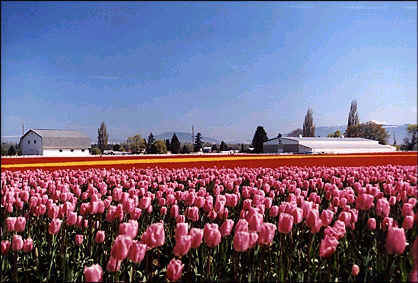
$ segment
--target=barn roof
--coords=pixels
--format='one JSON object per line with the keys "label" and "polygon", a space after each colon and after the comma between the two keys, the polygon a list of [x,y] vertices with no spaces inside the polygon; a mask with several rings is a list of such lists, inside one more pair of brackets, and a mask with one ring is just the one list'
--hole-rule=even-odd
{"label": "barn roof", "polygon": [[22,138],[22,139],[31,131],[32,131],[42,137],[42,144],[44,149],[85,149],[91,147],[91,141],[89,137],[82,133],[78,131],[72,130],[46,129],[30,129]]}

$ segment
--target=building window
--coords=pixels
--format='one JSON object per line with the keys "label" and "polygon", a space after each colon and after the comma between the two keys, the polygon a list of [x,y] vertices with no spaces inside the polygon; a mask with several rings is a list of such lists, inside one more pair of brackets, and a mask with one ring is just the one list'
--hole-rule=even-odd
{"label": "building window", "polygon": [[28,140],[28,144],[30,144],[30,140]]}
{"label": "building window", "polygon": [[34,144],[36,144],[36,140],[34,140]]}
{"label": "building window", "polygon": [[59,152],[63,152],[62,148],[61,150],[60,148]]}

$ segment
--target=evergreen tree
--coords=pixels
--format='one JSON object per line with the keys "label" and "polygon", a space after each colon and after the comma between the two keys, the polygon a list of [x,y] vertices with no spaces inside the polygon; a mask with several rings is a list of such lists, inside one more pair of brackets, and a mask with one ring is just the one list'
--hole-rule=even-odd
{"label": "evergreen tree", "polygon": [[201,148],[202,150],[202,143],[203,145],[201,133],[199,132],[198,132],[195,138],[194,148],[194,152],[196,152],[200,151]]}
{"label": "evergreen tree", "polygon": [[213,144],[212,147],[212,152],[218,152],[218,148],[216,144]]}
{"label": "evergreen tree", "polygon": [[153,145],[155,141],[154,137],[152,133],[153,132],[151,132],[148,137],[146,150],[147,153],[155,153],[153,149]]}
{"label": "evergreen tree", "polygon": [[245,152],[244,148],[244,144],[241,144],[241,153],[244,153]]}
{"label": "evergreen tree", "polygon": [[7,155],[11,156],[15,156],[16,154],[16,150],[14,146],[12,146],[14,145],[10,146],[8,150],[8,154]]}
{"label": "evergreen tree", "polygon": [[171,140],[167,139],[165,141],[166,146],[166,150],[169,151],[171,151],[170,146],[170,141]]}
{"label": "evergreen tree", "polygon": [[175,133],[174,133],[171,140],[171,152],[174,154],[178,154],[180,152],[181,146],[179,141]]}
{"label": "evergreen tree", "polygon": [[359,117],[357,109],[357,101],[355,100],[354,99],[351,103],[348,119],[347,128],[345,132],[345,136],[348,137],[358,137],[358,130],[357,132],[354,128],[358,127],[360,123],[359,121]]}
{"label": "evergreen tree", "polygon": [[108,143],[108,135],[106,126],[104,122],[102,122],[99,129],[98,130],[98,146],[102,153],[104,151]]}
{"label": "evergreen tree", "polygon": [[187,148],[186,144],[184,144],[181,152],[182,154],[186,154],[190,153],[190,151],[188,147]]}
{"label": "evergreen tree", "polygon": [[267,135],[263,127],[262,126],[258,126],[255,133],[252,141],[252,145],[254,148],[254,152],[257,153],[263,153],[263,143],[267,141],[268,139]]}
{"label": "evergreen tree", "polygon": [[227,144],[223,141],[221,141],[220,147],[220,151],[227,151],[228,149],[228,148]]}
{"label": "evergreen tree", "polygon": [[313,120],[313,113],[311,108],[309,108],[306,115],[305,114],[305,118],[303,126],[303,136],[306,137],[314,137],[315,135],[315,128]]}

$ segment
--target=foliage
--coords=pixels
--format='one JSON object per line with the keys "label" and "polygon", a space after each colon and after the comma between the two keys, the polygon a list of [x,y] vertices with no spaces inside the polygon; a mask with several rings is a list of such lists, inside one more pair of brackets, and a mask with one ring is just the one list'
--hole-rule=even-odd
{"label": "foliage", "polygon": [[306,137],[315,137],[315,128],[313,120],[313,112],[311,108],[309,108],[306,115],[305,114],[305,118],[303,126],[303,136]]}
{"label": "foliage", "polygon": [[98,146],[102,152],[104,151],[108,143],[108,134],[106,126],[104,122],[102,122],[99,129],[98,130]]}
{"label": "foliage", "polygon": [[101,155],[102,153],[102,151],[100,150],[101,149],[95,146],[94,145],[91,149],[91,154],[94,155]]}
{"label": "foliage", "polygon": [[155,151],[155,147],[153,147],[153,145],[155,141],[155,139],[152,133],[153,132],[151,132],[148,137],[148,139],[146,143],[146,153],[149,153],[153,154],[157,153]]}
{"label": "foliage", "polygon": [[120,151],[121,147],[121,145],[119,144],[115,144],[112,146],[112,150],[115,151]]}
{"label": "foliage", "polygon": [[158,154],[163,154],[167,153],[167,149],[166,144],[163,140],[157,140],[157,141],[153,143],[151,152]]}
{"label": "foliage", "polygon": [[385,128],[384,128],[380,125],[370,121],[371,122],[361,123],[356,126],[352,126],[348,129],[347,129],[346,133],[348,133],[350,137],[357,137],[374,140],[379,141],[380,144],[387,144],[387,140],[389,136]]}
{"label": "foliage", "polygon": [[262,126],[258,126],[252,140],[252,145],[254,148],[254,153],[263,153],[263,143],[267,141],[268,139],[267,134],[263,127]]}
{"label": "foliage", "polygon": [[338,130],[333,133],[331,134],[328,134],[328,137],[335,137],[336,138],[341,137],[341,132]]}
{"label": "foliage", "polygon": [[176,134],[174,133],[171,140],[171,151],[173,154],[177,154],[181,151],[180,150],[181,145],[179,140]]}
{"label": "foliage", "polygon": [[218,146],[215,144],[213,144],[212,147],[212,152],[218,152]]}
{"label": "foliage", "polygon": [[404,142],[402,146],[400,147],[404,150],[417,150],[417,139],[418,129],[417,124],[409,124],[407,128],[408,136],[404,138]]}
{"label": "foliage", "polygon": [[165,139],[165,142],[167,151],[171,151],[171,149],[170,146],[171,148],[170,141],[169,139]]}
{"label": "foliage", "polygon": [[220,151],[227,151],[228,149],[228,145],[223,141],[221,141],[220,147]]}
{"label": "foliage", "polygon": [[10,146],[8,150],[7,155],[11,156],[15,156],[16,154],[16,150],[14,146],[12,146],[14,145]]}
{"label": "foliage", "polygon": [[146,146],[145,140],[141,137],[142,136],[138,134],[132,137],[128,137],[126,145],[128,150],[135,154],[141,153],[145,150]]}
{"label": "foliage", "polygon": [[191,151],[188,145],[186,144],[184,144],[181,151],[182,154],[187,154],[191,152]]}
{"label": "foliage", "polygon": [[290,137],[298,137],[302,135],[303,135],[303,130],[299,128],[297,129],[296,129],[289,133],[288,134],[287,136]]}
{"label": "foliage", "polygon": [[196,152],[200,151],[202,148],[203,143],[202,140],[202,136],[200,132],[198,132],[195,138],[194,148],[193,151]]}

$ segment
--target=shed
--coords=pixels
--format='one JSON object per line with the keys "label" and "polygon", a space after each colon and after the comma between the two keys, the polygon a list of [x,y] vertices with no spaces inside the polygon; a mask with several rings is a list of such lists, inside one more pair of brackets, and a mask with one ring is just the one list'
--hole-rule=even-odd
{"label": "shed", "polygon": [[78,131],[70,130],[48,129],[30,129],[20,138],[20,145],[23,155],[32,155],[55,156],[80,156],[89,155],[89,149],[91,146],[91,141],[89,137]]}
{"label": "shed", "polygon": [[317,137],[279,137],[266,141],[263,145],[265,153],[340,153],[360,153],[383,152],[391,152],[396,151],[396,148],[388,145],[381,145],[377,141],[361,138],[339,138]]}

